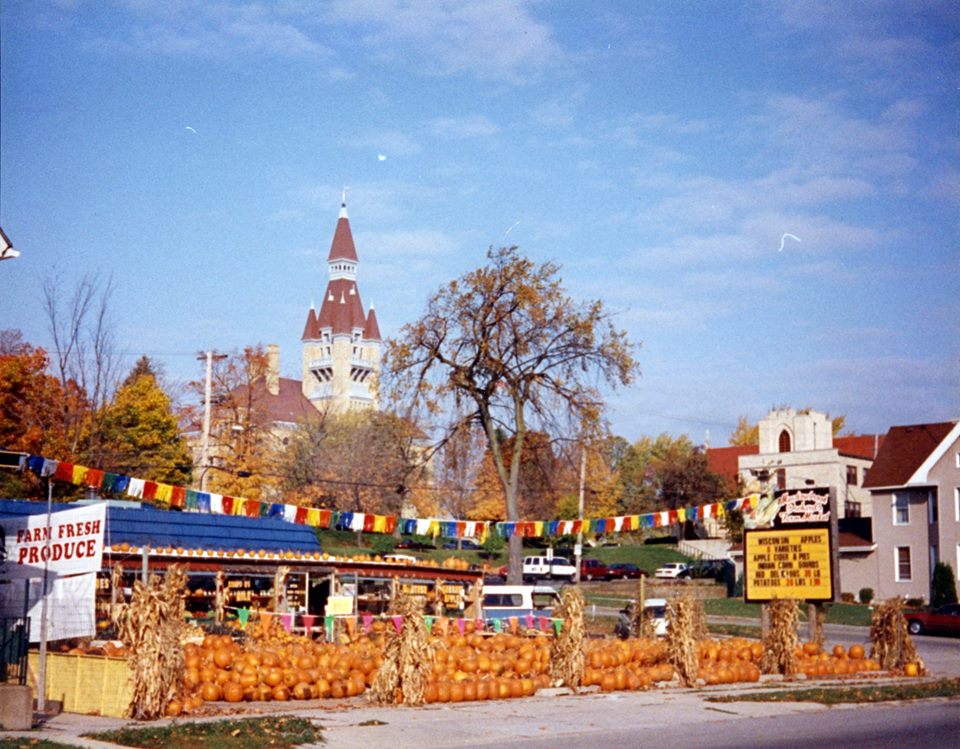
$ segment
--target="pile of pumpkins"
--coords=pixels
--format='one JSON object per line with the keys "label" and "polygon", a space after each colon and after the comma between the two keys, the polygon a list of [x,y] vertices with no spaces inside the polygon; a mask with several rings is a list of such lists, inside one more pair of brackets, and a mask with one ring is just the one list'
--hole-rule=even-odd
{"label": "pile of pumpkins", "polygon": [[424,692],[426,703],[438,703],[504,699],[532,696],[538,689],[549,686],[550,637],[544,636],[522,636],[506,633],[485,634],[468,632],[433,637],[434,655],[431,675]]}
{"label": "pile of pumpkins", "polygon": [[588,641],[585,646],[585,664],[582,686],[599,686],[602,691],[636,690],[649,688],[657,682],[669,681],[674,678],[674,670],[667,660],[667,651],[663,642],[650,638],[636,638],[626,640],[610,641],[596,640]]}
{"label": "pile of pumpkins", "polygon": [[206,702],[279,701],[352,697],[363,693],[372,682],[381,663],[382,639],[363,636],[348,644],[342,645],[315,642],[303,637],[291,639],[281,643],[250,641],[244,646],[228,635],[208,635],[199,643],[187,643],[184,647],[184,672],[180,696],[168,705],[167,714],[173,716],[196,709]]}
{"label": "pile of pumpkins", "polygon": [[798,660],[798,670],[809,678],[817,678],[849,675],[879,671],[881,666],[878,661],[866,657],[865,648],[861,645],[855,644],[846,649],[842,645],[838,644],[833,648],[832,653],[822,650],[816,642],[806,642],[796,649],[795,654]]}
{"label": "pile of pumpkins", "polygon": [[698,640],[699,677],[705,684],[709,685],[760,681],[760,667],[763,651],[761,642],[737,638],[726,640]]}

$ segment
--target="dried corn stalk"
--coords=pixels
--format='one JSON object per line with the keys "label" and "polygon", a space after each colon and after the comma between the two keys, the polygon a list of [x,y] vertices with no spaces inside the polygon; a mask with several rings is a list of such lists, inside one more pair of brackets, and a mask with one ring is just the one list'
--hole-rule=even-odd
{"label": "dried corn stalk", "polygon": [[902,671],[908,663],[916,663],[920,674],[925,673],[924,665],[909,634],[906,620],[903,615],[903,602],[898,598],[892,598],[877,606],[872,616],[871,631],[871,657],[879,662],[882,669],[889,670]]}
{"label": "dried corn stalk", "polygon": [[697,648],[698,632],[702,627],[705,631],[704,617],[702,604],[687,593],[669,603],[667,612],[668,624],[665,639],[668,660],[677,672],[681,685],[685,687],[692,686],[698,677],[699,665]]}
{"label": "dried corn stalk", "polygon": [[391,602],[388,612],[391,616],[402,616],[402,625],[399,633],[391,624],[387,630],[383,660],[370,688],[371,700],[383,704],[423,705],[425,701],[425,688],[431,674],[435,644],[431,643],[421,607],[415,598],[399,592]]}
{"label": "dried corn stalk", "polygon": [[582,682],[584,671],[584,652],[585,624],[584,617],[585,605],[583,595],[578,587],[568,586],[561,591],[560,602],[553,612],[554,617],[562,619],[561,630],[551,643],[550,656],[550,675],[551,683],[556,686],[567,686],[575,692]]}
{"label": "dried corn stalk", "polygon": [[798,668],[797,650],[799,646],[799,638],[797,632],[797,626],[799,619],[799,610],[797,602],[792,600],[775,600],[767,604],[770,618],[770,625],[763,641],[763,655],[760,669],[764,673],[779,673],[787,677],[795,676]]}
{"label": "dried corn stalk", "polygon": [[130,603],[122,605],[119,617],[119,635],[128,653],[128,662],[132,671],[133,693],[129,709],[131,717],[140,720],[152,720],[162,716],[167,705],[176,695],[181,683],[184,667],[181,639],[186,629],[184,621],[184,595],[187,578],[181,565],[172,565],[162,579],[152,574],[145,585],[140,581],[135,582]]}
{"label": "dried corn stalk", "polygon": [[119,625],[119,621],[122,609],[122,605],[126,603],[122,585],[123,573],[123,567],[121,563],[117,562],[112,569],[111,578],[111,596],[110,619],[115,631]]}
{"label": "dried corn stalk", "polygon": [[215,588],[214,603],[215,623],[220,624],[224,623],[225,613],[225,602],[226,598],[225,581],[225,575],[223,570],[218,570],[215,577]]}

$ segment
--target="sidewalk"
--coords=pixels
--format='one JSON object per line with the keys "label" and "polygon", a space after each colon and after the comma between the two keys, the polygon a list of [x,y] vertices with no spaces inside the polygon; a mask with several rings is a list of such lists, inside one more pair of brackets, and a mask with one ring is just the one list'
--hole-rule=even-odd
{"label": "sidewalk", "polygon": [[[274,703],[248,704],[238,710],[227,707],[225,714],[184,719],[178,722],[213,721],[233,718],[291,714],[313,720],[323,731],[323,749],[346,749],[364,745],[388,746],[392,749],[421,749],[426,746],[466,747],[484,745],[506,745],[526,738],[568,736],[583,736],[585,741],[601,740],[605,731],[631,729],[648,732],[653,725],[668,725],[673,721],[714,722],[851,708],[856,705],[829,708],[816,703],[709,702],[708,697],[755,691],[758,685],[740,684],[694,689],[671,687],[641,692],[600,693],[594,688],[574,696],[567,690],[544,690],[534,697],[511,700],[432,705],[415,708],[374,706],[363,697],[302,703]],[[48,720],[40,729],[29,733],[0,732],[0,738],[15,737],[41,738],[85,749],[115,749],[115,745],[80,737],[127,726],[164,726],[178,721],[166,719],[147,724],[129,720],[63,713]],[[785,683],[778,677],[764,677],[760,685],[768,689],[797,688],[798,683]],[[843,681],[842,686],[865,682],[877,685],[886,679]]]}

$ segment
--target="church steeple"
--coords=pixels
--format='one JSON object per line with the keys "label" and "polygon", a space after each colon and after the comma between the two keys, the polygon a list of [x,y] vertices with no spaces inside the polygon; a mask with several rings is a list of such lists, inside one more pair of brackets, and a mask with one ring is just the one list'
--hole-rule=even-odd
{"label": "church steeple", "polygon": [[380,334],[375,313],[365,314],[356,282],[358,259],[348,218],[344,193],[328,258],[329,279],[319,311],[309,311],[303,337],[303,393],[319,408],[331,407],[340,410],[361,407],[377,407],[376,377],[369,376],[380,371]]}

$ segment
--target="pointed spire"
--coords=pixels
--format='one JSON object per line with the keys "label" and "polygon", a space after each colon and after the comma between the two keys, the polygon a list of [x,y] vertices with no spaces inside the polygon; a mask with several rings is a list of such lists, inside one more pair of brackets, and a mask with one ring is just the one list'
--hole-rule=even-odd
{"label": "pointed spire", "polygon": [[339,214],[338,218],[347,219],[348,217],[346,207],[346,192],[347,188],[345,186],[342,190],[342,194],[341,205]]}
{"label": "pointed spire", "polygon": [[380,341],[381,337],[375,311],[373,305],[371,304],[364,328],[363,336],[365,340]]}
{"label": "pointed spire", "polygon": [[313,305],[311,305],[307,318],[301,340],[313,340],[319,337],[317,327],[317,317]]}

